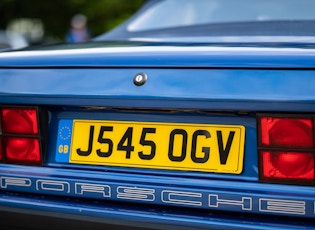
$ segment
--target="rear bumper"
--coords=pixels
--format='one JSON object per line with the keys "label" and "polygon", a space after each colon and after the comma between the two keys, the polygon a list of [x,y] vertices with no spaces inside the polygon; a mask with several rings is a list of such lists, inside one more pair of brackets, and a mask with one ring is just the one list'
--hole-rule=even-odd
{"label": "rear bumper", "polygon": [[78,230],[83,229],[160,229],[275,229],[279,230],[283,229],[314,229],[315,225],[314,221],[305,219],[292,219],[288,220],[283,218],[252,215],[239,215],[231,213],[200,211],[193,209],[177,209],[171,208],[165,209],[161,209],[161,207],[144,205],[136,205],[125,203],[100,202],[91,200],[75,200],[53,197],[36,196],[16,193],[0,193],[0,219],[2,220],[0,224],[1,230],[5,227],[12,229],[74,229]]}

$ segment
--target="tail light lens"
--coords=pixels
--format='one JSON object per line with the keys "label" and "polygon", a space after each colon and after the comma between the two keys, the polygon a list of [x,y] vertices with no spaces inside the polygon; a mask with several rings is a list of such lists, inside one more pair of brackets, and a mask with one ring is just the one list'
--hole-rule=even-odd
{"label": "tail light lens", "polygon": [[38,134],[38,119],[37,110],[35,109],[30,109],[8,108],[3,108],[2,110],[3,128],[3,132],[7,133],[16,134],[24,134],[28,135],[33,134],[35,135]]}
{"label": "tail light lens", "polygon": [[260,180],[267,182],[274,182],[296,184],[302,184],[306,185],[315,183],[314,164],[314,157],[315,153],[314,142],[314,117],[310,116],[300,117],[302,116],[288,116],[266,115],[258,115],[258,142],[260,170]]}
{"label": "tail light lens", "polygon": [[2,107],[1,110],[1,153],[0,160],[7,163],[12,163],[32,165],[40,165],[42,162],[42,153],[41,155],[42,143],[40,134],[39,123],[39,112],[37,108],[30,108],[8,107]]}

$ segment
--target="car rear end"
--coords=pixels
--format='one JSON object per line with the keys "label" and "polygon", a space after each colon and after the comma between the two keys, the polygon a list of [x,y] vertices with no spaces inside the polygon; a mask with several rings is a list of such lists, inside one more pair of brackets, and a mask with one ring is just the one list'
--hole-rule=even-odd
{"label": "car rear end", "polygon": [[186,229],[198,228],[223,229],[302,229],[315,227],[313,222],[315,214],[314,137],[315,106],[314,85],[315,52],[311,49],[299,48],[282,48],[190,46],[164,44],[140,46],[135,43],[122,48],[112,47],[9,52],[1,54],[0,81],[1,132],[0,197],[0,208],[7,220],[2,223],[9,226],[27,225],[32,228],[73,226],[80,229],[85,226],[121,228]]}

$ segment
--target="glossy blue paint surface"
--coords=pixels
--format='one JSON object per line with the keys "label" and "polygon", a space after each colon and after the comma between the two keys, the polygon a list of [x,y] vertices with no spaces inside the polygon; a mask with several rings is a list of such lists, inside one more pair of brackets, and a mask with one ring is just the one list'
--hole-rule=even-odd
{"label": "glossy blue paint surface", "polygon": [[[312,187],[305,186],[273,185],[254,182],[238,182],[211,180],[201,180],[197,178],[156,176],[142,174],[122,173],[103,171],[82,171],[64,168],[52,169],[48,168],[7,166],[0,169],[2,188],[11,191],[24,192],[28,205],[23,202],[19,205],[15,200],[15,207],[20,208],[24,207],[34,209],[34,205],[41,206],[40,204],[32,204],[32,201],[27,201],[28,194],[44,194],[48,197],[53,196],[62,198],[66,197],[77,198],[90,198],[98,200],[96,207],[91,203],[87,205],[94,209],[93,217],[101,217],[105,215],[103,212],[106,207],[106,201],[114,201],[123,206],[143,205],[138,210],[142,208],[148,208],[152,207],[168,209],[179,207],[184,210],[195,210],[200,213],[202,209],[204,214],[216,215],[216,211],[229,210],[231,217],[240,213],[251,215],[256,214],[270,214],[276,216],[290,216],[298,221],[297,217],[308,217],[311,221],[314,217],[314,192]],[[73,214],[82,215],[81,210],[85,209],[84,205],[76,207],[75,202],[61,204],[65,210]],[[199,223],[211,228],[211,221],[201,218]],[[40,208],[48,211],[60,204],[52,203],[47,207]],[[14,184],[12,181],[19,179],[27,183]],[[175,199],[176,203],[168,203],[169,196]],[[91,190],[91,186],[97,186],[98,190]],[[162,218],[161,214],[156,213],[156,218]],[[85,192],[81,193],[82,185],[84,185]],[[185,221],[181,220],[181,225],[187,225]],[[192,215],[187,222],[196,218]],[[188,201],[181,204],[182,199]],[[9,205],[5,201],[2,205]],[[288,213],[281,213],[286,209]],[[25,170],[29,172],[25,176]],[[214,199],[218,201],[218,207]],[[281,207],[276,208],[280,203]]]}
{"label": "glossy blue paint surface", "polygon": [[120,225],[122,229],[130,227],[136,227],[154,229],[214,229],[218,230],[233,229],[257,229],[283,230],[298,229],[314,229],[314,224],[307,221],[298,222],[293,220],[280,220],[264,218],[259,218],[244,216],[232,215],[222,213],[218,214],[214,213],[202,213],[192,210],[162,210],[158,208],[143,209],[141,206],[123,206],[118,204],[102,203],[92,203],[81,201],[65,202],[65,200],[56,198],[41,198],[30,196],[22,196],[11,194],[0,194],[0,211],[6,206],[5,210],[12,210],[23,215],[23,213],[36,215],[53,216],[68,218],[73,222],[77,220],[85,220],[93,222],[97,222],[107,224],[116,224]]}
{"label": "glossy blue paint surface", "polygon": [[[217,110],[217,109],[258,111],[269,110],[290,111],[293,107],[298,111],[315,111],[315,96],[314,91],[315,79],[313,70],[264,70],[202,69],[191,69],[121,68],[97,68],[79,69],[69,68],[63,69],[51,68],[39,69],[33,68],[23,69],[2,68],[0,72],[0,87],[1,103],[50,104],[81,106],[102,106],[156,108],[185,108]],[[142,86],[134,86],[133,79],[138,72],[145,72],[148,76],[147,82]]]}
{"label": "glossy blue paint surface", "polygon": [[75,67],[137,67],[145,68],[146,67],[191,67],[208,68],[215,67],[238,68],[314,68],[315,60],[315,50],[305,47],[299,48],[293,45],[289,48],[283,47],[279,48],[259,46],[255,47],[228,47],[193,45],[167,45],[158,43],[153,46],[130,45],[119,47],[102,47],[101,45],[97,48],[72,49],[56,50],[40,50],[0,53],[0,62],[2,67]]}
{"label": "glossy blue paint surface", "polygon": [[[89,49],[26,51],[7,53],[0,53],[0,105],[33,105],[43,107],[48,113],[47,149],[45,153],[45,162],[43,167],[30,167],[0,164],[0,206],[35,211],[53,212],[59,215],[65,214],[103,219],[108,217],[116,219],[128,225],[132,219],[139,225],[147,221],[154,225],[225,229],[229,227],[244,229],[295,229],[315,226],[311,222],[315,216],[315,192],[313,186],[300,186],[267,184],[258,182],[258,168],[256,118],[256,113],[315,113],[315,53],[313,49],[293,48],[237,48],[161,46],[150,47],[98,48]],[[98,166],[70,165],[56,158],[58,143],[58,126],[60,121],[66,121],[71,123],[73,119],[142,121],[243,125],[246,129],[244,168],[240,175],[178,171],[140,169]],[[146,73],[149,80],[142,86],[136,86],[132,81],[138,73]],[[292,217],[294,221],[265,219],[264,215]],[[99,202],[77,201],[65,202],[67,197],[74,198],[91,198]],[[167,212],[168,207],[178,207],[186,212]],[[33,195],[37,195],[47,197],[37,204]],[[15,192],[26,195],[14,195],[6,192]],[[243,213],[241,219],[236,213]],[[129,207],[129,214],[124,210]]]}

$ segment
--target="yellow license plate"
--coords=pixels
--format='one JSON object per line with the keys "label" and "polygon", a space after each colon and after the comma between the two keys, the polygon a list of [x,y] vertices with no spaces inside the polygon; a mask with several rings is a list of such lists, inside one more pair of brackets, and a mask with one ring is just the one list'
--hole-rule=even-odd
{"label": "yellow license plate", "polygon": [[74,120],[73,124],[72,139],[69,163],[132,167],[162,169],[226,173],[241,174],[243,167],[245,132],[245,127],[237,125],[195,124],[177,123],[145,122],[131,122],[108,120]]}

